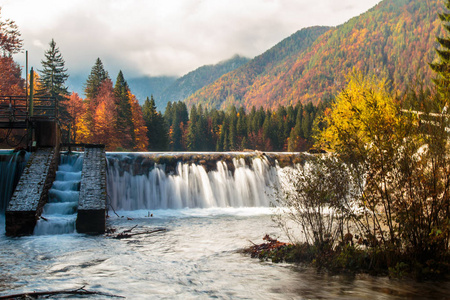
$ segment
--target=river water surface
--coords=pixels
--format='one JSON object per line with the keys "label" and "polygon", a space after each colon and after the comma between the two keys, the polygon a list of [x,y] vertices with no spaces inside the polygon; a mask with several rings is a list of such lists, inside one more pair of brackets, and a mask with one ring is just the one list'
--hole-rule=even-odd
{"label": "river water surface", "polygon": [[[260,157],[245,160],[242,154],[237,154],[230,165],[217,160],[217,167],[210,170],[196,164],[180,163],[169,173],[164,165],[146,166],[150,153],[108,153],[108,198],[111,205],[119,210],[116,215],[111,211],[107,224],[119,233],[133,228],[132,233],[151,231],[162,228],[166,230],[118,240],[106,235],[92,236],[74,233],[73,222],[67,222],[66,230],[58,230],[62,223],[52,220],[67,219],[73,214],[72,209],[64,213],[51,207],[70,203],[74,188],[58,188],[58,186],[78,186],[64,176],[53,185],[55,197],[51,198],[44,211],[47,221],[37,226],[33,236],[9,238],[4,235],[4,209],[0,209],[0,296],[36,291],[74,290],[84,286],[86,290],[122,296],[131,299],[364,299],[450,299],[450,281],[437,283],[391,280],[381,277],[361,276],[332,276],[289,264],[274,264],[253,259],[239,251],[253,243],[261,243],[265,233],[286,242],[288,240],[271,219],[270,196],[271,186],[277,186],[283,177],[283,169],[269,164],[268,158]],[[59,173],[65,174],[82,159],[82,154],[62,156]],[[9,166],[0,175],[14,174]],[[5,196],[1,197],[2,208],[6,206]],[[98,294],[97,299],[106,298]]]}
{"label": "river water surface", "polygon": [[[123,296],[129,299],[197,299],[211,298],[232,299],[445,299],[450,297],[450,284],[392,280],[364,275],[358,276],[332,276],[288,264],[274,264],[257,260],[237,251],[252,244],[250,240],[258,244],[266,233],[284,240],[282,232],[271,220],[271,211],[267,208],[212,208],[207,209],[157,210],[152,212],[154,217],[148,217],[148,211],[142,210],[130,212],[118,211],[120,218],[113,214],[108,221],[109,226],[116,228],[118,232],[137,226],[132,233],[164,227],[165,231],[118,240],[109,237],[72,234],[6,238],[3,231],[0,240],[0,295],[13,294],[22,292],[85,288],[89,290]],[[96,297],[104,300],[105,295]]]}

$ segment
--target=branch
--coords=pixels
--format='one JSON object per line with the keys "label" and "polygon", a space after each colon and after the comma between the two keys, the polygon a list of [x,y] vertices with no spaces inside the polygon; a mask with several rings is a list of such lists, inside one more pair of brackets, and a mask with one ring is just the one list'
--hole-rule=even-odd
{"label": "branch", "polygon": [[0,299],[27,299],[30,297],[37,298],[35,297],[46,296],[61,295],[65,294],[70,295],[97,295],[116,298],[124,298],[126,297],[101,292],[85,290],[83,285],[83,287],[73,290],[64,290],[50,291],[32,292],[28,292],[17,294],[8,295],[0,296]]}

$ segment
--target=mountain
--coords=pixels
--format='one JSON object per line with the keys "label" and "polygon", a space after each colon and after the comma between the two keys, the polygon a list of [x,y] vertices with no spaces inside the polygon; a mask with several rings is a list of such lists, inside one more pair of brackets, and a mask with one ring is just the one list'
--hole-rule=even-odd
{"label": "mountain", "polygon": [[175,82],[177,78],[175,77],[166,76],[154,77],[146,76],[144,77],[140,77],[127,80],[127,82],[132,92],[136,97],[141,105],[143,104],[147,97],[151,97],[153,94],[158,110],[163,110],[167,104],[161,101],[161,95],[165,89]]}
{"label": "mountain", "polygon": [[[157,101],[161,99],[161,94],[165,89],[176,81],[177,77],[163,76],[157,77],[159,76],[152,77],[146,76],[142,77],[132,78],[127,81],[131,91],[137,98],[140,104],[142,105],[147,97],[154,96],[158,109],[162,110],[166,107],[166,103]],[[69,89],[69,91],[78,93],[80,97],[85,97],[84,92],[84,86],[86,82],[87,76],[82,76],[77,74],[75,75],[70,75],[67,81],[67,85]]]}
{"label": "mountain", "polygon": [[223,75],[238,68],[247,63],[250,59],[236,55],[231,58],[214,65],[209,65],[203,66],[185,75],[178,79],[165,89],[161,96],[161,98],[165,103],[183,100],[198,90],[220,78]]}
{"label": "mountain", "polygon": [[440,0],[384,0],[368,11],[335,28],[316,27],[303,29],[286,39],[240,68],[227,74],[211,84],[198,91],[185,101],[189,106],[200,103],[208,108],[225,108],[230,105],[244,106],[248,111],[252,106],[268,108],[298,103],[317,102],[331,98],[344,86],[346,76],[352,69],[356,68],[364,72],[374,72],[389,78],[394,86],[401,91],[418,82],[428,84],[433,74],[428,65],[435,57],[435,37],[442,33],[437,13],[444,9]]}

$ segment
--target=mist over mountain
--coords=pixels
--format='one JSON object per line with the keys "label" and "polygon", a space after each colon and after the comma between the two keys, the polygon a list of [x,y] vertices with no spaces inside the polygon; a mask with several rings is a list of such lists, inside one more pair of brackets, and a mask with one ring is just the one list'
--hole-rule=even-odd
{"label": "mist over mountain", "polygon": [[231,58],[214,65],[209,65],[203,66],[185,75],[178,79],[168,87],[164,91],[161,95],[161,99],[166,103],[170,101],[181,101],[188,97],[198,90],[218,79],[225,74],[234,70],[247,63],[251,59],[236,55]]}
{"label": "mist over mountain", "polygon": [[153,94],[158,110],[162,110],[165,106],[167,104],[163,102],[161,96],[165,89],[175,82],[177,79],[177,77],[165,76],[146,76],[142,77],[138,77],[127,80],[129,86],[132,92],[137,98],[140,104],[142,105],[148,96],[150,98]]}

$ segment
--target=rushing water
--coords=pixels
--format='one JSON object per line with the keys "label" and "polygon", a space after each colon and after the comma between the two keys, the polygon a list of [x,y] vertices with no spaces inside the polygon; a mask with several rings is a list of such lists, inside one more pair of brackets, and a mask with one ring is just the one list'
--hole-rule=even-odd
{"label": "rushing water", "polygon": [[79,199],[79,194],[83,156],[78,154],[61,154],[60,163],[56,172],[56,177],[49,192],[48,203],[44,206],[42,215],[36,225],[34,232],[35,235],[74,233]]}
{"label": "rushing water", "polygon": [[365,276],[348,277],[344,276],[330,276],[286,264],[275,264],[258,261],[236,251],[241,248],[251,245],[250,241],[259,242],[265,233],[284,238],[278,228],[271,222],[270,209],[252,208],[211,208],[207,209],[153,210],[154,218],[147,218],[147,211],[117,212],[125,218],[111,217],[108,222],[120,232],[136,225],[135,232],[163,227],[168,231],[136,236],[129,239],[118,240],[102,236],[91,236],[76,234],[37,236],[0,239],[0,295],[38,290],[74,289],[84,286],[91,290],[124,296],[128,299],[203,299],[208,298],[233,299],[444,299],[450,295],[450,285],[446,283],[420,283]]}
{"label": "rushing water", "polygon": [[8,150],[0,150],[0,215],[4,215],[5,210],[8,203],[13,193],[15,187],[18,181],[28,159],[30,154],[24,151],[15,152]]}
{"label": "rushing water", "polygon": [[[265,193],[268,184],[276,184],[278,169],[268,165],[264,158],[247,165],[236,159],[234,172],[228,172],[218,164],[217,169],[210,172],[181,164],[177,167],[178,173],[166,174],[162,165],[138,174],[118,169],[118,165],[109,164],[108,175],[109,193],[117,209],[118,217],[110,210],[108,224],[119,232],[138,226],[132,232],[143,232],[163,228],[167,230],[120,240],[105,236],[92,236],[76,234],[33,236],[17,238],[0,237],[0,295],[13,294],[29,291],[43,291],[79,288],[122,296],[131,299],[203,299],[208,298],[233,299],[444,299],[450,295],[450,283],[421,283],[366,276],[331,276],[288,264],[274,264],[253,259],[237,251],[254,243],[262,242],[261,238],[266,234],[286,240],[284,235],[271,219],[272,210],[267,206],[270,200]],[[97,296],[99,300],[106,296]]]}
{"label": "rushing water", "polygon": [[167,174],[164,165],[157,165],[143,173],[141,169],[137,175],[133,168],[124,171],[120,166],[120,160],[131,159],[125,154],[119,157],[115,156],[109,158],[108,175],[108,191],[113,207],[126,210],[147,209],[168,209],[222,207],[268,207],[270,203],[269,194],[272,187],[278,184],[277,168],[269,166],[267,159],[261,158],[252,158],[251,165],[247,166],[243,158],[233,158],[233,172],[231,172],[223,161],[216,161],[216,170],[207,172],[203,166],[178,162],[175,173]]}

